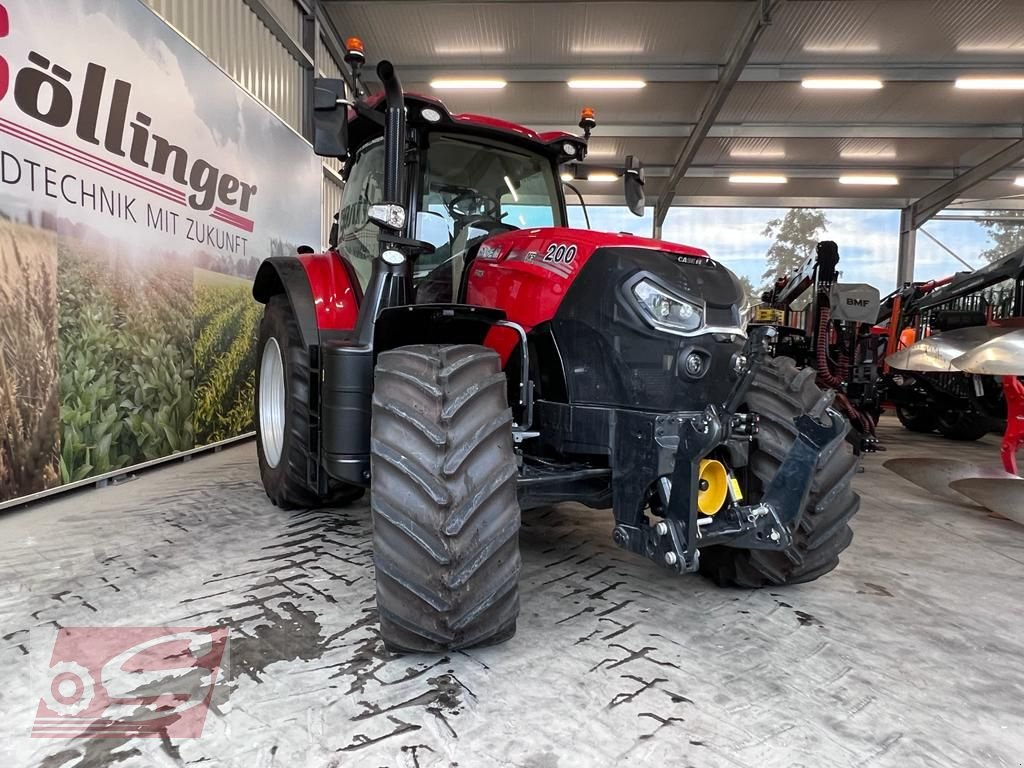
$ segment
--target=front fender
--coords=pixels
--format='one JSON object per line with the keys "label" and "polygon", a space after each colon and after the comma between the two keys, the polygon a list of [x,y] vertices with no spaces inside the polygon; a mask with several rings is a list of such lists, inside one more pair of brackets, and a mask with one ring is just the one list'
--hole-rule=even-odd
{"label": "front fender", "polygon": [[293,309],[304,345],[308,347],[319,343],[321,331],[350,331],[355,327],[361,295],[359,285],[353,273],[339,255],[329,252],[320,254],[309,254],[267,258],[260,266],[253,284],[253,296],[260,303],[267,303],[273,295],[285,294]]}

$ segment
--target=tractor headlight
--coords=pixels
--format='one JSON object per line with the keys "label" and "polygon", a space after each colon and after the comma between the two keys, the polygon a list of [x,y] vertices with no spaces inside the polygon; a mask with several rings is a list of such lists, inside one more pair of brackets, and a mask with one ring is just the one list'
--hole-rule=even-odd
{"label": "tractor headlight", "polygon": [[645,278],[635,283],[630,290],[642,315],[653,327],[670,332],[690,333],[701,327],[703,320],[701,307],[682,298],[670,293]]}

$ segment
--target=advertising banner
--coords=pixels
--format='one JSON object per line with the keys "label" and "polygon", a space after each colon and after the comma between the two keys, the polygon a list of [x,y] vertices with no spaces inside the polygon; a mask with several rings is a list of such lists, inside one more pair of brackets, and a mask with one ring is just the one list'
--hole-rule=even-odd
{"label": "advertising banner", "polygon": [[321,168],[309,145],[141,3],[127,0],[0,0],[0,440],[0,503],[252,431],[256,329],[262,308],[251,299],[251,279],[263,257],[293,253],[298,244],[319,244]]}

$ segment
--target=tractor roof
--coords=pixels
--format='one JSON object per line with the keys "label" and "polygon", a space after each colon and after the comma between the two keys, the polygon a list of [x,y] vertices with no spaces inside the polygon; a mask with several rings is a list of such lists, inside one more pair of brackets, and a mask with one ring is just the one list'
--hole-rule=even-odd
{"label": "tractor roof", "polygon": [[[442,101],[433,97],[408,92],[405,96],[408,123],[413,126],[439,128],[449,132],[486,137],[512,143],[555,158],[560,162],[582,160],[586,153],[586,141],[581,137],[562,131],[538,133],[527,127],[493,117],[473,114],[451,114]],[[357,114],[354,109],[348,108],[349,142],[352,151],[356,150],[366,142],[383,135],[383,123]],[[383,116],[385,106],[383,94],[373,94],[364,101],[366,105]],[[440,117],[436,120],[429,120],[424,117],[424,110],[433,110]]]}

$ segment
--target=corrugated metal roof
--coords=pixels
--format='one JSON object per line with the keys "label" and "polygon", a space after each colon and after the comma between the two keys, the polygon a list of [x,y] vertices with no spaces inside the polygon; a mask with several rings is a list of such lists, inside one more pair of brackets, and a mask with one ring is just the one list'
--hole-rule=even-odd
{"label": "corrugated metal roof", "polygon": [[[967,169],[1024,135],[1024,97],[1004,92],[965,92],[952,88],[955,74],[1001,68],[1024,72],[1024,0],[787,0],[754,48],[748,77],[735,86],[716,122],[741,127],[744,138],[706,138],[694,162],[701,167],[898,169],[933,170],[935,179],[907,180],[896,193],[922,194],[938,186],[942,169]],[[671,165],[715,85],[707,81],[725,61],[744,24],[758,6],[749,0],[673,2],[599,2],[480,0],[324,0],[341,34],[362,36],[371,62],[384,57],[415,71],[418,80],[446,74],[468,77],[481,70],[511,80],[503,91],[440,93],[453,111],[481,112],[528,125],[560,126],[574,131],[581,106],[596,106],[599,122],[589,163],[613,165],[632,153],[650,165]],[[846,72],[855,67],[888,81],[878,91],[809,91],[798,84],[800,75]],[[647,87],[637,92],[578,92],[565,87],[567,76],[642,76],[649,74]],[[846,199],[872,195],[891,201],[900,197],[891,190],[839,188],[835,181],[806,179],[800,184],[818,194]],[[719,194],[735,197],[736,190],[719,179],[685,179],[683,185]],[[822,125],[822,136],[786,137],[786,126]],[[747,188],[742,196],[778,194],[771,188]],[[1005,194],[1015,190],[1006,180],[991,183]],[[409,83],[408,88],[431,92],[427,83]],[[534,82],[516,82],[516,68]],[[922,138],[905,137],[920,125]],[[651,178],[652,191],[664,182]]]}
{"label": "corrugated metal roof", "polygon": [[1020,0],[831,0],[818,2],[783,2],[775,22],[762,38],[752,59],[756,62],[833,64],[843,62],[947,62],[953,57],[1024,52],[1023,8]]}
{"label": "corrugated metal roof", "polygon": [[738,0],[675,3],[649,2],[597,3],[529,2],[500,3],[482,2],[441,3],[404,0],[398,2],[355,1],[325,3],[341,35],[360,35],[372,58],[387,57],[406,64],[434,64],[439,57],[465,63],[516,64],[535,61],[554,64],[690,62],[723,61],[736,35],[736,16],[750,8],[749,2]]}

